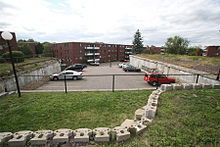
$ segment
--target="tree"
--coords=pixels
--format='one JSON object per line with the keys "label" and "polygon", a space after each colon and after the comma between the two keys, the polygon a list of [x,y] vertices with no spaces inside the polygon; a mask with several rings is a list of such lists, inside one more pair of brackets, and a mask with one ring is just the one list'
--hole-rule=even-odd
{"label": "tree", "polygon": [[33,53],[30,46],[23,40],[19,40],[18,43],[18,50],[24,53],[25,56],[32,57],[33,55]]}
{"label": "tree", "polygon": [[36,42],[32,39],[28,39],[27,42]]}
{"label": "tree", "polygon": [[43,45],[44,48],[43,53],[44,57],[52,57],[53,56],[52,45],[52,44],[48,42],[44,42]]}
{"label": "tree", "polygon": [[194,47],[190,47],[188,50],[188,53],[186,53],[190,56],[202,56],[202,50],[200,46],[192,46]]}
{"label": "tree", "polygon": [[42,54],[44,49],[43,45],[39,42],[36,42],[35,47],[36,53],[37,55]]}
{"label": "tree", "polygon": [[133,44],[133,48],[132,51],[134,54],[138,54],[142,53],[143,45],[143,38],[141,37],[141,33],[139,31],[139,29],[138,29],[134,36]]}
{"label": "tree", "polygon": [[179,36],[175,36],[174,38],[171,37],[167,39],[167,42],[165,44],[165,49],[166,53],[175,54],[182,54],[180,55],[186,54],[187,49],[189,44],[189,41],[188,40],[183,38]]}

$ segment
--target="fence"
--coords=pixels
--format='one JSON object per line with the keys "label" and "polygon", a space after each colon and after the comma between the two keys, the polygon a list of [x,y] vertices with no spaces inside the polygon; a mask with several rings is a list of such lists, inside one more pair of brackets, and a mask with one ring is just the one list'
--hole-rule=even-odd
{"label": "fence", "polygon": [[[62,80],[55,81],[51,81],[50,76],[51,75],[22,75],[18,76],[19,84],[22,90],[26,90],[45,91],[63,91],[66,93],[69,91],[111,91],[113,92],[117,90],[136,90],[151,89],[155,89],[156,87],[149,85],[144,79],[145,74],[143,73],[139,73],[141,74],[114,74],[92,75],[84,75],[82,79],[83,80],[76,80],[68,79],[65,75]],[[205,74],[169,74],[166,76],[176,79],[177,83],[205,83],[220,84],[220,81],[209,77],[211,75]],[[10,77],[14,80],[9,81],[6,79],[4,80],[0,80],[1,86],[3,86],[4,91],[7,91],[16,90],[15,82],[13,77]],[[214,76],[217,77],[217,75]],[[159,79],[156,80],[159,81]],[[160,85],[155,85],[158,86]]]}

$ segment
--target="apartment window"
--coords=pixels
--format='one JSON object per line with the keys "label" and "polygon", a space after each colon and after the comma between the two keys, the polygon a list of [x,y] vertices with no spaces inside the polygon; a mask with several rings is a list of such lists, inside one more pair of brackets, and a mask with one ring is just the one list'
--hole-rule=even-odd
{"label": "apartment window", "polygon": [[65,53],[68,54],[69,54],[69,50],[65,50]]}
{"label": "apartment window", "polygon": [[102,47],[102,45],[99,46]]}
{"label": "apartment window", "polygon": [[82,44],[80,42],[79,46],[82,47]]}
{"label": "apartment window", "polygon": [[218,54],[220,53],[216,53],[216,56],[220,55]]}
{"label": "apartment window", "polygon": [[78,58],[81,60],[82,60],[82,57]]}
{"label": "apartment window", "polygon": [[103,46],[106,47],[106,45]]}
{"label": "apartment window", "polygon": [[94,47],[96,47],[95,43],[93,46]]}
{"label": "apartment window", "polygon": [[108,57],[111,57],[109,54]]}
{"label": "apartment window", "polygon": [[3,46],[1,44],[0,46],[0,50],[3,50]]}
{"label": "apartment window", "polygon": [[104,50],[104,53],[106,53],[106,50]]}
{"label": "apartment window", "polygon": [[65,43],[64,46],[65,47],[69,47],[69,43]]}
{"label": "apartment window", "polygon": [[117,47],[117,45],[114,46]]}
{"label": "apartment window", "polygon": [[220,47],[217,47],[217,50],[220,50]]}
{"label": "apartment window", "polygon": [[87,47],[90,47],[90,44],[88,44]]}
{"label": "apartment window", "polygon": [[79,54],[82,54],[82,50],[79,50]]}
{"label": "apartment window", "polygon": [[111,45],[108,45],[108,47],[111,47]]}
{"label": "apartment window", "polygon": [[110,52],[110,50],[107,51]]}

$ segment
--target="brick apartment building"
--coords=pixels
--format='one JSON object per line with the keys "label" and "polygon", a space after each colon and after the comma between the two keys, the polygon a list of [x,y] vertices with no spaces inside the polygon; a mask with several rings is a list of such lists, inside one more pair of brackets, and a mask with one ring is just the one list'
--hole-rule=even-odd
{"label": "brick apartment building", "polygon": [[164,51],[165,51],[164,47],[157,47],[152,45],[151,47],[148,46],[143,48],[143,53],[150,54],[165,54]]}
{"label": "brick apartment building", "polygon": [[111,44],[107,44],[100,42],[91,43],[89,42],[66,42],[64,43],[55,43],[52,45],[53,55],[55,57],[62,61],[64,63],[70,65],[68,64],[78,63],[105,62],[109,62],[119,60],[129,59],[129,56],[132,52],[132,47],[131,45]]}
{"label": "brick apartment building", "polygon": [[208,46],[205,50],[205,56],[210,57],[220,57],[220,46]]}
{"label": "brick apartment building", "polygon": [[[8,49],[8,47],[7,42],[1,37],[2,31],[0,31],[0,56],[6,52],[10,51]],[[11,49],[14,50],[18,50],[16,38],[16,36],[14,32],[11,32],[12,36],[13,34],[13,39],[9,41],[10,43]]]}

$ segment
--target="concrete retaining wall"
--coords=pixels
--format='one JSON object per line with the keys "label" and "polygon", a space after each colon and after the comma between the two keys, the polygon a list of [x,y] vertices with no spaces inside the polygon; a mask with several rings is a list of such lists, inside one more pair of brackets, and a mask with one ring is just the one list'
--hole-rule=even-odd
{"label": "concrete retaining wall", "polygon": [[[28,86],[28,85],[33,84],[46,77],[43,76],[49,75],[56,72],[60,72],[61,71],[60,64],[56,61],[46,61],[44,67],[36,69],[30,71],[22,72],[17,73],[18,78],[19,82],[19,85],[21,89]],[[4,92],[6,88],[8,90],[6,91],[11,91],[16,90],[16,85],[15,81],[14,76],[5,76],[0,79],[0,92]],[[28,76],[31,75],[33,76]],[[39,75],[41,76],[36,76]]]}
{"label": "concrete retaining wall", "polygon": [[[146,68],[151,71],[154,71],[166,74],[183,74],[181,75],[173,75],[172,77],[183,83],[195,83],[197,78],[197,74],[200,74],[198,81],[198,83],[218,84],[220,83],[220,81],[215,80],[216,76],[212,75],[208,75],[208,73],[194,70],[183,67],[178,66],[170,64],[157,61],[143,58],[137,56],[131,55],[130,56],[130,64],[132,65],[143,69]],[[207,75],[203,76],[201,76],[205,74]]]}

